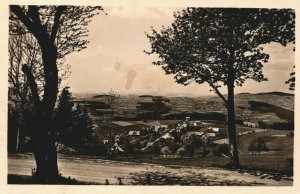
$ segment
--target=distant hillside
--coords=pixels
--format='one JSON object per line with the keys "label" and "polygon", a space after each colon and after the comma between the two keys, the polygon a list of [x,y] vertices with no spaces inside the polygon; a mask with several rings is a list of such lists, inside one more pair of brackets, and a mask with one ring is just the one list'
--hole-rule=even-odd
{"label": "distant hillside", "polygon": [[243,104],[247,103],[247,101],[256,101],[265,102],[279,107],[286,108],[292,110],[294,110],[294,94],[285,93],[281,92],[268,92],[264,93],[260,93],[254,94],[245,93],[237,94],[235,99],[236,101],[236,105]]}
{"label": "distant hillside", "polygon": [[[166,101],[167,98],[167,105],[170,109],[169,115],[173,115],[182,114],[196,112],[200,112],[204,113],[217,111],[225,115],[227,114],[227,111],[223,101],[216,95],[209,96],[204,96],[194,97],[190,96],[186,97],[173,97],[159,96],[159,99]],[[249,101],[256,101],[268,103],[273,105],[287,109],[294,110],[294,96],[295,95],[281,92],[268,92],[264,93],[259,93],[255,94],[245,93],[236,94],[235,96],[236,114],[242,115],[245,111],[250,110],[250,106]],[[141,95],[139,94],[135,95],[121,95],[120,97],[118,110],[119,112],[118,116],[126,115],[126,117],[135,118],[138,113],[137,106],[142,102],[146,101],[148,97],[151,103],[153,98],[157,97],[153,95]],[[90,102],[95,101],[99,101],[100,97],[103,97],[103,94],[94,94],[82,94],[75,97],[79,97],[78,100],[85,100]]]}
{"label": "distant hillside", "polygon": [[286,96],[294,96],[294,94],[290,93],[279,92],[273,91],[275,92],[271,92],[259,93],[254,93],[257,95],[264,95],[269,94],[273,95]]}
{"label": "distant hillside", "polygon": [[253,110],[264,111],[273,112],[280,116],[282,118],[288,119],[288,120],[293,122],[294,120],[294,111],[289,109],[284,108],[270,104],[265,102],[253,101],[249,101],[250,106],[251,104],[251,109]]}

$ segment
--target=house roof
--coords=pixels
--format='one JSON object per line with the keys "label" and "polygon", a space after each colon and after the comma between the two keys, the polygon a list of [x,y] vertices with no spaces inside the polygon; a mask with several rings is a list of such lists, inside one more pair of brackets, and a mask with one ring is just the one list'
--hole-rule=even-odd
{"label": "house roof", "polygon": [[128,135],[140,135],[140,131],[130,131],[129,130]]}

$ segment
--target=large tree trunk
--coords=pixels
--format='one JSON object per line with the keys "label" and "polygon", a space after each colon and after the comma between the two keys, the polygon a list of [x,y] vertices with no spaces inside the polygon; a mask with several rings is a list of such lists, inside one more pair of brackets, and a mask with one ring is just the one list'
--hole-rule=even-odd
{"label": "large tree trunk", "polygon": [[43,99],[40,100],[37,84],[33,74],[26,64],[22,67],[22,71],[26,74],[27,80],[31,90],[32,100],[36,110],[36,122],[32,132],[32,137],[35,149],[34,153],[37,166],[35,176],[41,178],[40,181],[49,181],[53,179],[55,180],[59,175],[57,165],[57,155],[56,151],[53,131],[51,123],[51,119],[57,96],[58,90],[58,80],[57,57],[57,48],[55,45],[56,36],[60,26],[60,19],[63,12],[66,8],[66,6],[59,6],[54,15],[54,23],[50,33],[46,26],[42,22],[39,13],[39,6],[29,6],[28,10],[24,11],[20,6],[13,5],[10,6],[11,10],[20,20],[32,34],[36,39],[40,47],[42,54],[44,77]]}
{"label": "large tree trunk", "polygon": [[57,96],[58,84],[58,72],[56,64],[57,56],[57,50],[55,46],[46,40],[42,39],[39,43],[41,48],[43,61],[45,82],[43,99],[41,102],[39,99],[39,95],[37,89],[37,85],[35,81],[32,73],[26,65],[22,69],[27,76],[33,98],[32,97],[36,109],[35,124],[32,131],[32,136],[34,148],[34,153],[36,161],[36,171],[34,175],[37,181],[43,183],[50,182],[54,182],[59,176],[58,168],[57,163],[57,154],[56,152],[54,135],[52,126],[52,120],[51,120]]}
{"label": "large tree trunk", "polygon": [[44,122],[42,122],[39,130],[41,130],[43,134],[40,137],[43,142],[40,146],[41,151],[36,154],[43,159],[39,168],[37,166],[37,175],[41,172],[46,174],[46,181],[51,182],[55,181],[59,176],[58,168],[57,163],[57,154],[56,152],[54,135],[52,126],[53,126],[51,119],[57,96],[58,82],[58,72],[56,64],[57,54],[57,50],[55,46],[49,42],[40,43],[42,52],[42,56],[44,65],[45,83],[44,90],[44,97],[42,103],[42,109],[41,113],[43,118],[40,120]]}
{"label": "large tree trunk", "polygon": [[232,166],[236,168],[240,166],[238,152],[236,134],[236,126],[235,113],[234,94],[234,86],[232,82],[230,85],[229,83],[227,87],[228,89],[228,98],[227,102],[228,120],[228,131],[229,145],[230,149]]}
{"label": "large tree trunk", "polygon": [[58,168],[57,163],[57,155],[55,146],[55,142],[52,134],[51,127],[51,118],[46,116],[41,113],[36,117],[36,125],[34,126],[34,130],[32,134],[34,150],[34,154],[36,162],[36,170],[33,176],[35,180],[39,183],[48,183],[55,182],[59,176]]}

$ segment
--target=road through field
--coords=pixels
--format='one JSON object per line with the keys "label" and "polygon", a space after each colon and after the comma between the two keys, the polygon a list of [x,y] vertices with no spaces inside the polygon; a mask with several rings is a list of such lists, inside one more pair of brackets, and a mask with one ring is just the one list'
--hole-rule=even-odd
{"label": "road through field", "polygon": [[[110,184],[118,184],[118,178],[121,177],[124,184],[153,184],[158,185],[162,184],[167,185],[171,184],[182,185],[272,185],[277,186],[292,185],[292,179],[282,179],[279,181],[274,180],[266,176],[258,176],[248,172],[241,172],[230,170],[215,168],[185,167],[171,166],[166,166],[143,163],[123,162],[114,161],[99,159],[91,159],[71,157],[64,157],[60,156],[58,163],[62,176],[74,178],[81,181],[94,182],[104,184],[107,178]],[[35,162],[33,156],[28,154],[15,154],[8,157],[8,174],[31,175],[31,171],[35,166]]]}

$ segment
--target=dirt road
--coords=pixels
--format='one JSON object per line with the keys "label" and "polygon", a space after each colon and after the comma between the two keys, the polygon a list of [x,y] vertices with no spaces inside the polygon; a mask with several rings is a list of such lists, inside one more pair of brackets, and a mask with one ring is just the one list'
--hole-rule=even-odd
{"label": "dirt road", "polygon": [[[81,181],[104,183],[107,178],[110,184],[118,184],[118,178],[122,178],[122,182],[125,184],[131,184],[138,185],[142,184],[153,185],[230,185],[268,185],[285,186],[292,185],[292,179],[288,177],[277,181],[267,176],[257,173],[233,171],[224,169],[212,168],[188,167],[166,166],[142,163],[122,162],[99,159],[85,159],[73,157],[65,158],[60,157],[58,165],[63,176],[74,178]],[[16,155],[10,155],[8,159],[8,174],[31,175],[32,170],[35,166],[35,162],[33,156],[28,154],[20,154]]]}

